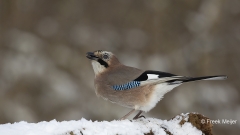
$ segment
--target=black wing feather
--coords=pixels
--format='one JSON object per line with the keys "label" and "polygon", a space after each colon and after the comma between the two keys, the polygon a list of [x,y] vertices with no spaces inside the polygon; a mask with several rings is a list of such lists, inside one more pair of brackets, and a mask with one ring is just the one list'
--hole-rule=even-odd
{"label": "black wing feather", "polygon": [[147,74],[151,74],[158,75],[158,78],[168,77],[177,76],[175,75],[170,73],[158,71],[148,70],[144,72],[139,76],[139,77],[134,80],[135,81],[146,81],[148,78]]}

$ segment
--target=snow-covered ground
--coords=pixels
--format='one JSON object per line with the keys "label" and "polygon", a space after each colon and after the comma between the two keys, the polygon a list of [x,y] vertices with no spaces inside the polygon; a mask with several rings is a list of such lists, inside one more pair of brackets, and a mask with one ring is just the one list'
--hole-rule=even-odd
{"label": "snow-covered ground", "polygon": [[141,135],[149,133],[153,133],[155,135],[166,135],[166,131],[167,131],[174,135],[202,135],[202,131],[199,130],[190,123],[186,122],[182,124],[178,124],[183,120],[188,121],[188,114],[181,114],[170,120],[163,120],[152,118],[142,118],[135,120],[114,120],[109,122],[107,121],[95,121],[87,120],[83,118],[81,120],[75,121],[76,120],[59,122],[54,120],[47,122],[46,121],[37,123],[28,123],[23,121],[21,122],[15,123],[9,124],[11,123],[0,125],[0,135],[117,135],[115,134],[122,135]]}

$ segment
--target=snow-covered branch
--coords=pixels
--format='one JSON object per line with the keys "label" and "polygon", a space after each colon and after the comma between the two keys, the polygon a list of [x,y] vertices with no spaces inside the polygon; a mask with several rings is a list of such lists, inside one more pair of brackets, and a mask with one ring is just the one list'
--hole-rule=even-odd
{"label": "snow-covered branch", "polygon": [[47,122],[32,123],[22,122],[10,124],[6,124],[0,125],[0,134],[3,135],[201,135],[203,134],[208,135],[212,135],[212,124],[208,123],[204,123],[208,118],[200,114],[194,113],[187,113],[185,114],[180,114],[169,120],[162,120],[154,118],[142,118],[135,120],[114,120],[109,122],[107,121],[99,121],[101,122],[95,121],[87,120],[83,118],[77,121],[66,121],[58,122],[54,120]]}

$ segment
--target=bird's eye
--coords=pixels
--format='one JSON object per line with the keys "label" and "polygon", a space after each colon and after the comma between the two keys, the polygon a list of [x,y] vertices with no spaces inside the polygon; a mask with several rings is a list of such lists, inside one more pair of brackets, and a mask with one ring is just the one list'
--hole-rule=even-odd
{"label": "bird's eye", "polygon": [[106,54],[104,54],[103,57],[103,59],[108,59],[110,57]]}

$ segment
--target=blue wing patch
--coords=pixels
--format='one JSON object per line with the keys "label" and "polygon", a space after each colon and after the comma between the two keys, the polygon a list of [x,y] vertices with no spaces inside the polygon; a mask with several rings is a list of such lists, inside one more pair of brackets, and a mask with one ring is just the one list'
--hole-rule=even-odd
{"label": "blue wing patch", "polygon": [[113,89],[119,91],[126,90],[140,86],[140,81],[132,81],[125,84],[117,85],[112,86]]}

